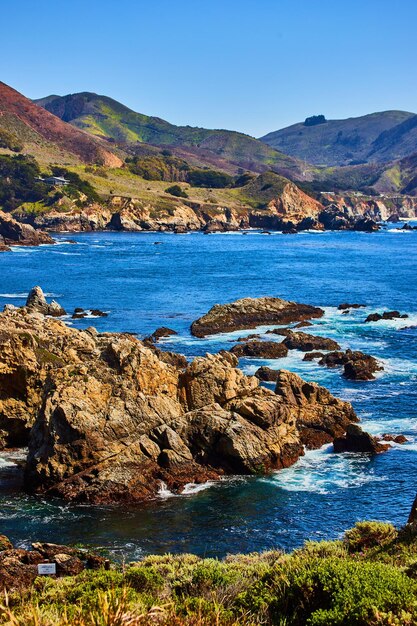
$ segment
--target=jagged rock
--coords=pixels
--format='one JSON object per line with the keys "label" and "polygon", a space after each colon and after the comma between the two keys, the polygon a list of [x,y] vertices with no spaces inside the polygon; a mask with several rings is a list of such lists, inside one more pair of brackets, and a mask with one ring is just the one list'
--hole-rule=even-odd
{"label": "jagged rock", "polygon": [[54,560],[56,564],[56,571],[58,576],[72,576],[76,575],[80,573],[84,570],[84,565],[82,561],[76,556],[72,556],[66,553],[59,553],[55,555]]}
{"label": "jagged rock", "polygon": [[399,435],[383,434],[381,439],[384,441],[397,443],[398,444],[404,444],[408,442],[408,439],[403,435]]}
{"label": "jagged rock", "polygon": [[36,246],[43,244],[52,244],[56,242],[45,232],[36,230],[33,226],[19,222],[10,215],[0,210],[0,234],[2,250],[5,251],[8,247],[13,245]]}
{"label": "jagged rock", "polygon": [[108,317],[108,313],[105,312],[98,309],[91,309],[91,315],[95,317]]}
{"label": "jagged rock", "polygon": [[363,308],[367,306],[365,304],[349,303],[342,303],[337,306],[338,310],[354,309]]}
{"label": "jagged rock", "polygon": [[359,452],[376,454],[388,450],[391,446],[388,444],[383,444],[375,437],[366,432],[357,424],[349,424],[346,430],[346,434],[344,436],[336,438],[333,443],[334,447],[334,451],[338,453],[343,452]]}
{"label": "jagged rock", "polygon": [[297,323],[294,327],[295,329],[312,326],[313,325],[312,323],[307,321]]}
{"label": "jagged rock", "polygon": [[0,553],[0,590],[15,590],[26,589],[32,586],[38,574],[37,565],[43,561],[43,557],[38,552],[30,552],[20,549],[8,549]]}
{"label": "jagged rock", "polygon": [[[346,431],[347,421],[357,419],[351,406],[335,398],[326,390],[287,372],[280,372],[276,393],[260,386],[257,378],[245,375],[238,369],[236,356],[228,352],[199,357],[184,367],[162,361],[162,351],[149,348],[130,334],[99,333],[71,328],[56,319],[43,316],[24,307],[0,313],[0,428],[7,433],[12,444],[17,440],[12,435],[17,424],[29,451],[25,472],[25,486],[28,491],[87,503],[136,502],[156,497],[162,481],[173,491],[181,491],[186,483],[215,479],[225,473],[250,473],[285,467],[296,461],[303,452],[303,444],[317,446]],[[79,558],[77,553],[67,553],[62,547],[39,544],[36,551],[41,559],[46,550]],[[77,562],[61,558],[61,564],[69,572],[78,567]]]}
{"label": "jagged rock", "polygon": [[365,217],[363,217],[354,222],[353,226],[353,230],[357,231],[366,232],[375,232],[380,230],[380,226],[372,219]]}
{"label": "jagged rock", "polygon": [[314,449],[332,441],[343,434],[351,422],[357,422],[358,419],[351,405],[335,397],[326,389],[315,383],[306,382],[296,374],[280,369],[275,392],[285,403],[293,407],[292,413],[298,426],[302,443],[308,447]]}
{"label": "jagged rock", "polygon": [[10,251],[10,248],[6,243],[3,237],[0,234],[0,252],[3,252]]}
{"label": "jagged rock", "polygon": [[4,535],[0,535],[0,552],[6,550],[14,549],[13,548],[13,546],[9,538]]}
{"label": "jagged rock", "polygon": [[275,359],[284,357],[288,354],[288,349],[285,344],[271,341],[250,341],[246,343],[241,343],[231,348],[230,352],[238,357]]}
{"label": "jagged rock", "polygon": [[279,372],[270,368],[266,366],[262,366],[255,372],[255,376],[260,380],[266,382],[276,382],[278,378],[279,374]]}
{"label": "jagged rock", "polygon": [[229,304],[217,305],[213,306],[207,314],[193,322],[190,332],[197,337],[202,337],[213,334],[251,328],[264,324],[274,324],[279,325],[314,318],[322,317],[324,313],[322,309],[308,305],[283,300],[278,298],[268,297],[261,298],[244,298]]}
{"label": "jagged rock", "polygon": [[235,340],[238,342],[245,342],[251,340],[260,338],[260,335],[258,334],[251,334],[244,337],[239,337]]}
{"label": "jagged rock", "polygon": [[313,352],[309,352],[304,355],[303,360],[304,361],[312,361],[316,359],[320,359],[324,357],[324,355],[322,352],[314,351]]}
{"label": "jagged rock", "polygon": [[329,338],[311,335],[303,332],[291,332],[290,330],[285,339],[283,340],[283,344],[286,345],[289,350],[297,349],[306,352],[314,350],[339,350],[340,346],[337,342]]}
{"label": "jagged rock", "polygon": [[412,525],[416,525],[417,523],[417,495],[413,503],[407,523]]}
{"label": "jagged rock", "polygon": [[150,337],[153,341],[157,342],[158,340],[162,338],[171,336],[179,334],[176,331],[167,327],[160,327],[155,330]]}
{"label": "jagged rock", "polygon": [[375,358],[360,351],[353,351],[349,349],[346,352],[338,351],[331,352],[323,356],[319,362],[319,365],[324,365],[328,367],[344,367],[343,375],[347,378],[353,380],[373,380],[375,372],[384,370],[383,368]]}
{"label": "jagged rock", "polygon": [[381,314],[377,313],[372,313],[365,319],[365,323],[372,322],[376,322],[381,320],[404,319],[410,317],[406,314],[402,314],[398,311],[394,310],[396,311],[391,311],[385,312]]}
{"label": "jagged rock", "polygon": [[34,286],[29,293],[26,302],[26,306],[29,310],[38,312],[44,315],[49,315],[54,317],[58,317],[66,315],[66,311],[53,299],[50,304],[48,304],[44,295],[43,290],[38,286]]}

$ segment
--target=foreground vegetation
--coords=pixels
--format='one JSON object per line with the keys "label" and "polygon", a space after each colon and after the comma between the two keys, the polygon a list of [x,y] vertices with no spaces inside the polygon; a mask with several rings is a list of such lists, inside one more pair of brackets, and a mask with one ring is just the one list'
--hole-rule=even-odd
{"label": "foreground vegetation", "polygon": [[0,623],[15,626],[114,626],[151,624],[181,626],[243,625],[312,626],[367,626],[371,625],[404,626],[417,624],[417,532],[409,527],[399,532],[390,524],[375,522],[362,522],[346,533],[342,541],[306,543],[304,547],[290,554],[274,551],[257,554],[230,556],[224,560],[202,559],[192,555],[149,556],[139,563],[126,567],[118,566],[111,570],[85,571],[77,576],[58,579],[38,577],[32,589],[25,592],[6,594],[0,612]]}

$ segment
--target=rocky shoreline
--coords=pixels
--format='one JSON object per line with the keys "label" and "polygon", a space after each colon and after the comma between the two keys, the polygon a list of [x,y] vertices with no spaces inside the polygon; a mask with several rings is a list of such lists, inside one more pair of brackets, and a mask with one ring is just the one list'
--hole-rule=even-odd
{"label": "rocky shoreline", "polygon": [[[38,215],[15,211],[13,216],[0,211],[0,252],[9,250],[10,246],[19,245],[35,246],[54,243],[53,234],[108,231],[121,232],[170,232],[176,234],[199,232],[206,234],[237,231],[262,230],[266,234],[275,231],[285,234],[295,234],[308,230],[324,231],[329,230],[356,231],[372,233],[381,229],[381,215],[365,211],[357,214],[352,210],[333,205],[325,206],[312,212],[292,209],[287,212],[275,204],[262,209],[234,209],[210,206],[206,208],[180,205],[169,210],[159,211],[157,215],[151,207],[138,207],[132,199],[120,199],[121,209],[118,208],[118,198],[114,197],[109,206],[95,204],[65,212],[53,209]],[[416,230],[411,226],[404,223],[403,230]]]}
{"label": "rocky shoreline", "polygon": [[[162,485],[179,494],[186,484],[203,482],[231,474],[261,474],[292,465],[304,452],[341,439],[358,419],[351,404],[334,397],[327,389],[282,369],[274,373],[275,390],[260,386],[261,376],[248,376],[238,369],[238,350],[197,357],[189,364],[184,356],[156,348],[155,341],[174,332],[163,327],[143,341],[124,333],[99,333],[92,327],[82,330],[69,327],[57,318],[63,310],[58,303],[47,303],[40,288],[33,288],[25,307],[17,308],[7,304],[0,316],[0,426],[3,447],[29,446],[24,482],[26,491],[92,504],[118,502],[141,502],[156,497]],[[306,319],[323,315],[322,309],[276,298],[247,298],[225,305],[217,305],[192,325],[192,332],[198,336],[227,329],[252,328],[261,323],[279,324],[293,322],[307,324]],[[284,343],[250,341],[241,345],[251,347],[270,343],[280,351],[278,358],[294,347],[320,345],[330,350],[335,347],[333,341],[283,329]],[[367,371],[370,356],[359,353],[360,371]],[[368,452],[382,452],[375,439],[369,436]]]}

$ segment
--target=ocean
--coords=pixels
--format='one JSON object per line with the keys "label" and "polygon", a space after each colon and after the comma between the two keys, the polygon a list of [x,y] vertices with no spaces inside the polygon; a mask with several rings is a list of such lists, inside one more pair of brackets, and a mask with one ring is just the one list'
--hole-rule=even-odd
{"label": "ocean", "polygon": [[[293,466],[265,477],[233,477],[205,485],[189,485],[181,496],[175,496],[162,487],[159,499],[142,506],[75,506],[22,494],[15,462],[24,452],[0,453],[0,531],[21,547],[35,540],[63,543],[79,542],[107,549],[116,558],[133,560],[147,553],[186,552],[219,557],[232,553],[276,549],[289,550],[307,541],[339,537],[358,520],[377,519],[404,525],[417,490],[417,255],[417,232],[402,231],[394,224],[384,230],[373,234],[349,232],[304,232],[296,235],[241,233],[175,235],[166,233],[92,233],[57,235],[58,245],[33,248],[16,247],[0,256],[0,304],[23,305],[29,289],[39,283],[48,296],[56,298],[70,313],[75,307],[96,308],[109,312],[106,318],[66,320],[75,327],[95,326],[99,331],[129,331],[144,337],[163,324],[179,333],[160,342],[160,347],[184,353],[188,358],[229,348],[242,331],[200,339],[190,336],[190,323],[214,305],[244,297],[275,296],[323,307],[326,315],[306,331],[336,339],[342,347],[362,350],[378,358],[385,367],[374,382],[356,382],[343,379],[340,370],[326,369],[313,362],[302,362],[303,353],[291,350],[288,357],[277,360],[241,360],[240,365],[246,373],[254,373],[260,365],[295,371],[306,379],[320,383],[336,395],[352,403],[365,429],[374,434],[404,434],[409,441],[375,457],[361,454],[334,454],[331,445],[307,454]],[[408,314],[409,318],[365,324],[364,319],[371,312],[395,309]],[[367,305],[344,316],[336,307],[343,301]],[[246,332],[265,332],[269,326]]]}

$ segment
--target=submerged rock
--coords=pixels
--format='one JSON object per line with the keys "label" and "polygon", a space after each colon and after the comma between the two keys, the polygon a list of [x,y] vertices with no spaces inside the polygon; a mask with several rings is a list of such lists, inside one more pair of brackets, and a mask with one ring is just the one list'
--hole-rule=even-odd
{"label": "submerged rock", "polygon": [[345,435],[334,440],[334,450],[336,453],[345,452],[360,452],[376,454],[388,450],[391,446],[388,444],[383,444],[375,437],[366,432],[357,424],[349,424]]}
{"label": "submerged rock", "polygon": [[320,308],[309,305],[292,302],[272,297],[263,297],[261,298],[244,298],[229,304],[217,305],[213,306],[207,314],[193,322],[190,332],[197,337],[203,337],[207,335],[244,329],[249,329],[264,324],[273,324],[280,325],[324,316],[324,311]]}

